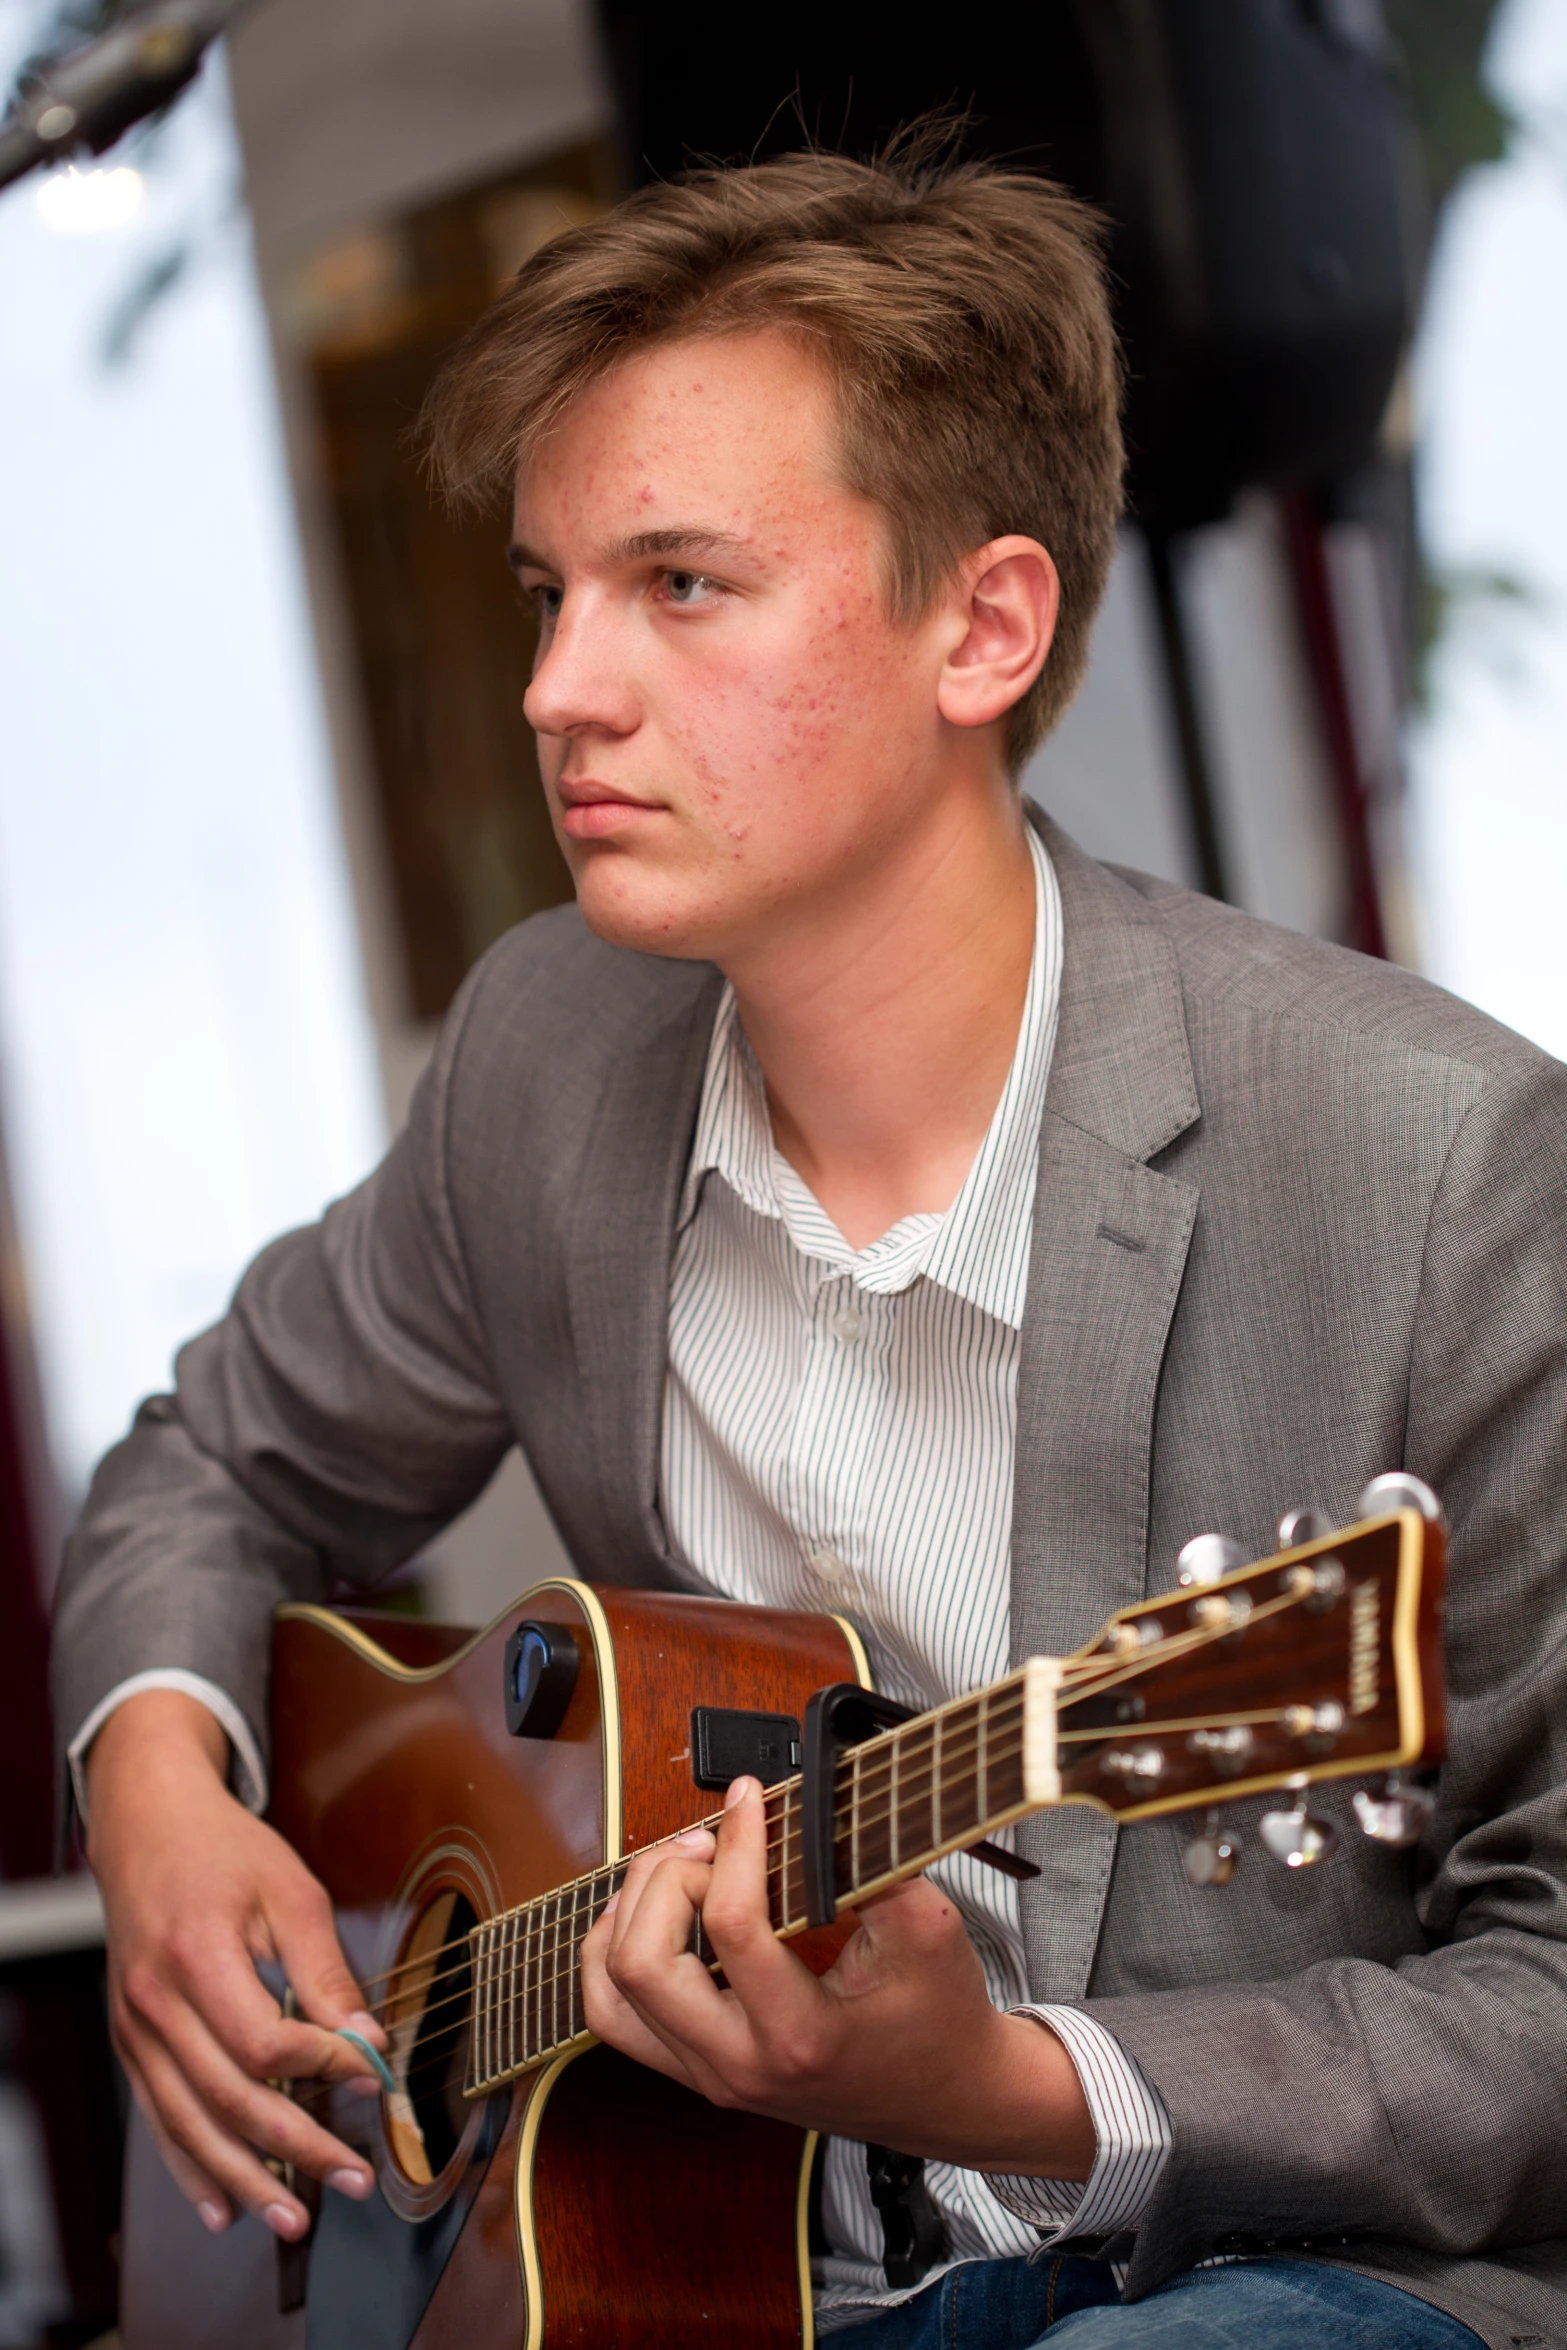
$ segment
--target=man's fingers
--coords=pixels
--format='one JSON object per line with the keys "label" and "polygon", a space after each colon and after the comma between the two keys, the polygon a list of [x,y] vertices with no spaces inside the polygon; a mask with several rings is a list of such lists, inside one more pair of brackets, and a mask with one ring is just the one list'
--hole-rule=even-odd
{"label": "man's fingers", "polygon": [[[203,2109],[218,2140],[230,2139],[302,2169],[361,2199],[370,2192],[374,2179],[366,2161],[321,2126],[300,2104],[249,2075],[192,2007],[177,2003],[156,2029],[132,2029],[132,2052],[166,2127],[192,2158],[210,2169],[210,2139],[193,2142],[185,2101]],[[169,2080],[178,2079],[182,2094],[170,2100]],[[228,2187],[226,2175],[219,2171],[218,2182]]]}
{"label": "man's fingers", "polygon": [[221,2233],[232,2221],[234,2207],[213,2179],[174,2141],[165,2127],[139,2064],[124,2048],[119,2049],[133,2097],[164,2162],[179,2189],[194,2206],[209,2232]]}
{"label": "man's fingers", "polygon": [[226,2223],[229,2205],[250,2210],[284,2240],[297,2240],[310,2224],[304,2207],[242,2139],[221,2127],[168,2054],[154,2047],[143,2051],[140,2069],[150,2121],[179,2186],[190,2194],[189,2178],[201,2181],[203,2192],[191,2195],[205,2224],[215,2230]]}
{"label": "man's fingers", "polygon": [[312,1880],[308,1893],[303,1891],[270,1917],[274,1946],[302,2016],[334,2032],[342,2026],[357,2030],[379,2048],[386,2046],[386,2032],[367,2006],[364,1993],[350,1969],[335,1930],[329,1899]]}

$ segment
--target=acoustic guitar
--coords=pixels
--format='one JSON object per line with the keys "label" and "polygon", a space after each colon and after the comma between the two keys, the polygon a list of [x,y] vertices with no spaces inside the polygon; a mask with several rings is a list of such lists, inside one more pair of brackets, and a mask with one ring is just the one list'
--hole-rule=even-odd
{"label": "acoustic guitar", "polygon": [[1193,1881],[1222,1883],[1237,1853],[1217,1806],[1283,1789],[1255,1830],[1278,1861],[1309,1867],[1333,1837],[1305,1808],[1310,1784],[1351,1774],[1371,1783],[1354,1799],[1367,1832],[1411,1843],[1430,1801],[1412,1777],[1442,1754],[1441,1523],[1404,1506],[1213,1579],[1197,1545],[1184,1587],[1121,1612],[1076,1656],[1029,1661],[994,1684],[910,1720],[873,1695],[860,1638],[845,1619],[547,1580],[477,1635],[410,1619],[285,1606],[274,1633],[272,1820],[331,1892],[345,1949],[389,2035],[392,2090],[378,2101],[295,2083],[330,2127],[369,2155],[379,2189],[363,2206],[291,2179],[315,2213],[308,2241],[284,2247],[250,2218],[211,2239],[171,2183],[139,2122],[133,2123],[123,2239],[122,2337],[127,2350],[684,2350],[701,2343],[796,2350],[813,2342],[807,2228],[814,2134],[720,2109],[595,2043],[584,2028],[577,1953],[634,1854],[717,1810],[717,1790],[742,1769],[762,1777],[770,1832],[769,1896],[775,1927],[820,1971],[853,1929],[853,1904],[962,1847],[1031,1875],[991,1838],[1045,1804],[1088,1803],[1126,1823],[1193,1809],[1209,1817],[1186,1851]]}

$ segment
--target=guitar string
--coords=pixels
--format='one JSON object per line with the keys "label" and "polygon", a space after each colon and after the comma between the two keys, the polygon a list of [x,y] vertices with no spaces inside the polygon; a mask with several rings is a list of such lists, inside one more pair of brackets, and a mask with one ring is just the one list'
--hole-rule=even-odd
{"label": "guitar string", "polygon": [[[463,1946],[477,1930],[534,1906],[571,1895],[579,1887],[588,1886],[617,1869],[625,1870],[632,1855],[622,1860],[604,1864],[527,1903],[518,1905],[479,1921],[468,1932],[390,1967],[370,1973],[362,1979],[366,1988],[373,1982],[390,1983],[394,1977],[431,1965],[446,1953]],[[782,1825],[790,1807],[786,1799],[798,1791],[798,1776],[764,1790],[764,1800],[769,1812],[769,1854],[780,1848],[771,1831]],[[678,1836],[703,1827],[715,1832],[724,1817],[721,1812],[691,1823],[641,1849],[650,1852],[675,1841]],[[1008,1729],[1020,1711],[1009,1706],[1004,1712],[993,1711],[986,1726],[988,1731]],[[1009,1758],[1003,1754],[995,1759],[1003,1765]],[[958,1700],[957,1705],[971,1704],[975,1700]]]}
{"label": "guitar string", "polygon": [[[597,1922],[593,1907],[596,1881],[624,1871],[627,1863],[616,1863],[590,1873],[573,1888],[559,1888],[559,1905],[553,1918],[543,1914],[557,1899],[556,1891],[499,1915],[523,1921],[521,1933],[514,1934],[502,1958],[511,1962],[494,1987],[502,1993],[499,2013],[516,1998],[535,2005],[560,1981],[576,1973],[582,1939],[576,1928],[584,1923],[577,1899],[567,1917],[566,1893],[591,1885],[586,1928]],[[994,1714],[982,1723],[977,1715],[963,1726],[963,1743],[944,1741],[940,1784],[927,1771],[923,1786],[916,1781],[898,1793],[898,1803],[868,1811],[862,1779],[859,1829],[862,1837],[874,1840],[882,1829],[912,1810],[918,1823],[934,1818],[937,1802],[944,1814],[954,1802],[961,1804],[971,1786],[977,1791],[980,1732],[996,1727]],[[780,1928],[794,1920],[788,1899],[788,1875],[803,1844],[803,1828],[789,1805],[781,1806],[780,1836],[770,1836],[767,1851],[770,1906],[776,1889]],[[407,2001],[410,2012],[391,2019],[399,2026],[415,2017],[422,2023],[445,2007],[471,2002],[474,1994],[471,1987],[418,2007],[419,1990],[411,1985],[393,1994],[386,2011]],[[834,1808],[835,1847],[853,1832],[853,1786],[848,1807]],[[471,1935],[423,1955],[414,1965],[439,1967],[439,1958],[467,1942],[472,1963]],[[1170,1733],[1190,1726],[1189,1722],[1167,1723],[1137,1724],[1136,1734],[1146,1737]],[[560,1961],[562,1939],[566,1942],[565,1965],[556,1964],[550,1973],[525,1979],[545,1958],[547,1945],[554,1945],[548,1954]],[[927,1865],[952,1831],[942,1830],[935,1843],[925,1845],[921,1865]],[[974,1819],[962,1823],[954,1832],[975,1834],[984,1825],[976,1802]],[[1069,1739],[1104,1739],[1106,1725],[1093,1729],[1062,1734]],[[987,1766],[1005,1768],[1015,1757],[1005,1754],[993,1758],[986,1753]],[[1278,1720],[1282,1715],[1276,1710],[1270,1713],[1253,1712],[1251,1721]],[[1232,1719],[1219,1724],[1204,1716],[1198,1726],[1235,1726]],[[605,1903],[614,1888],[608,1886],[602,1895]],[[453,1969],[443,1968],[438,1973],[449,1978]],[[1201,1801],[1200,1791],[1193,1791],[1193,1802]],[[909,1758],[917,1769],[920,1757]],[[529,1909],[539,1913],[529,1920]]]}
{"label": "guitar string", "polygon": [[[988,1714],[983,1707],[984,1693],[973,1693],[938,1710],[932,1720],[896,1726],[855,1750],[865,1757],[859,1774],[860,1832],[875,1831],[892,1818],[894,1806],[867,1818],[863,1807],[866,1792],[877,1793],[882,1762],[889,1785],[894,1759],[917,1771],[923,1758],[923,1737],[929,1731],[933,1758],[936,1721],[940,1721],[965,1738],[972,1732],[977,1774],[978,1740],[1008,1729],[1023,1707],[1021,1675],[994,1686],[1006,1693],[999,1706],[993,1696]],[[1077,1684],[1097,1671],[1099,1678],[1093,1689],[1074,1688],[1072,1705],[1087,1701],[1148,1672],[1155,1665],[1172,1661],[1303,1602],[1304,1595],[1289,1590],[1253,1607],[1243,1625],[1204,1625],[1169,1636],[1128,1657],[1096,1656],[1073,1660],[1069,1676]],[[798,1778],[766,1790],[763,1798],[778,1818],[769,1817],[769,1874],[774,1853],[782,1855],[782,1869],[787,1869],[803,1835],[791,1816],[789,1798],[799,1790]],[[470,1941],[475,1930],[365,1979],[389,1983],[397,1975],[437,1964],[442,1956]],[[497,1914],[502,1917],[522,1915],[537,1903],[540,1907],[629,1865],[623,1862],[606,1864],[526,1904]],[[962,1758],[965,1748],[942,1738],[942,1795],[955,1794],[968,1777],[947,1773],[947,1760]],[[938,1797],[933,1781],[922,1789],[916,1784],[900,1791],[896,1811],[931,1805]],[[847,1821],[852,1833],[855,1790],[851,1775],[848,1807],[834,1809],[834,1828]],[[1115,1725],[1086,1730],[1057,1732],[1063,1742],[1101,1737]],[[1147,1737],[1162,1734],[1164,1724],[1124,1725],[1132,1735]],[[675,1833],[688,1833],[692,1827],[716,1828],[723,1815],[718,1813]],[[1006,1753],[986,1758],[987,1766],[1005,1768],[1014,1756]],[[410,1995],[407,1991],[391,1994],[392,2003]],[[783,1831],[775,1842],[770,1833],[775,1824]],[[549,1931],[548,1922],[540,1920],[541,1931]],[[496,1923],[491,1919],[478,1922],[480,1927]]]}
{"label": "guitar string", "polygon": [[[553,1918],[542,1913],[556,1900],[554,1892],[500,1916],[523,1919],[531,1908],[539,1912],[510,1941],[502,1953],[503,1972],[495,1985],[502,1997],[492,2011],[499,2015],[515,1996],[531,2003],[550,1991],[554,1984],[575,1972],[582,1939],[575,1929],[583,1920],[567,1913],[563,1887],[560,1915]],[[944,1750],[943,1762],[964,1766],[944,1771],[939,1789],[944,1807],[978,1785],[978,1722],[972,1726],[976,1734],[967,1749],[955,1746]],[[770,1904],[776,1881],[781,1926],[792,1921],[793,1912],[786,1910],[786,1877],[799,1836],[797,1824],[788,1819],[781,1836],[768,1842],[767,1856]],[[907,1807],[917,1804],[927,1821],[932,1817],[933,1784],[928,1781],[923,1795],[913,1790],[895,1806],[887,1806],[861,1818],[861,1833],[873,1835]],[[472,1999],[472,1990],[455,1992],[411,2011],[421,2022],[443,2009]],[[543,1960],[549,1943],[557,1946],[548,1954],[559,1962],[563,1940],[567,1946],[564,1966],[558,1963],[541,1979],[530,1971]],[[976,1837],[984,1822],[977,1816],[959,1831]],[[395,1992],[386,2012],[399,2000],[418,1999],[418,1991]],[[849,1811],[835,1813],[835,1827],[849,1819]],[[588,1930],[598,1921],[589,1913]],[[930,1854],[936,1849],[928,1844],[921,1849]],[[397,2016],[395,2022],[411,2020],[411,2016]],[[463,1946],[453,1942],[447,1950]]]}
{"label": "guitar string", "polygon": [[[543,2002],[549,2002],[553,2029],[557,1985],[576,1976],[582,1937],[575,1931],[582,1919],[565,1913],[565,1904],[556,1918],[540,1914],[529,1921],[502,1954],[504,1971],[492,1987],[501,1994],[498,2002],[492,1997],[489,2012],[504,2030],[508,2025],[507,2008],[517,2004],[523,2009],[524,2036],[529,2038]],[[769,1847],[769,1896],[778,1893],[778,1930],[793,1922],[784,1879],[800,1837],[796,1823],[790,1819],[784,1839]],[[928,1777],[924,1787],[911,1790],[906,1799],[860,1818],[861,1837],[872,1836],[908,1807],[929,1819],[936,1790]],[[977,1741],[972,1757],[976,1767],[942,1774],[941,1797],[961,1801],[966,1789],[977,1787]],[[936,1843],[923,1845],[919,1862],[901,1863],[913,1874],[919,1866],[928,1866],[950,1834],[974,1834],[984,1822],[977,1816],[942,1834]],[[471,2002],[471,1987],[416,2011],[421,2022],[444,2007]],[[1150,1736],[1172,1733],[1191,1726],[1187,1720],[1138,1724],[1139,1734]],[[1281,1720],[1283,1709],[1255,1710],[1246,1718],[1253,1722]],[[1198,1726],[1221,1727],[1236,1726],[1234,1718],[1199,1717]],[[1075,1737],[1103,1739],[1103,1728],[1069,1734]],[[837,1823],[852,1823],[852,1808],[835,1813]],[[1192,1790],[1191,1805],[1199,1806],[1206,1790]],[[541,1914],[554,1895],[539,1897]],[[528,1906],[505,1915],[524,1918]],[[942,1761],[959,1759],[950,1749]],[[852,1888],[845,1888],[844,1901],[852,1900]],[[844,1839],[835,1834],[835,1847]]]}
{"label": "guitar string", "polygon": [[[1229,1627],[1199,1626],[1181,1634],[1167,1636],[1128,1657],[1099,1653],[1066,1661],[1061,1685],[1076,1684],[1096,1673],[1101,1677],[1091,1690],[1074,1685],[1073,1704],[1084,1702],[1181,1655],[1227,1635]],[[1005,1691],[1004,1711],[997,1707],[993,1693],[971,1693],[935,1711],[935,1718],[946,1720],[956,1712],[973,1710],[976,1730],[982,1696],[992,1694],[992,1710],[985,1723],[987,1733],[995,1727],[1006,1728],[1015,1711],[1022,1706],[1022,1676],[1018,1673],[993,1686],[993,1691]],[[906,1754],[911,1729],[919,1740],[928,1729],[934,1735],[934,1719],[896,1726],[861,1745],[858,1751],[876,1766],[876,1748],[887,1758],[889,1777],[894,1746]],[[389,1983],[394,1977],[424,1965],[468,1938],[464,1935],[365,1978],[366,1986],[373,1982]],[[788,1818],[788,1798],[799,1786],[798,1777],[765,1791],[764,1801]],[[605,1864],[536,1899],[544,1902],[593,1881],[622,1863]],[[1247,1622],[1278,1612],[1279,1607],[1300,1604],[1299,1595],[1290,1593],[1254,1609]],[[717,1829],[722,1813],[689,1824],[675,1835],[701,1827]],[[643,1849],[652,1850],[675,1839],[670,1835]],[[479,1925],[492,1924],[491,1919],[478,1921]],[[496,1915],[511,1915],[510,1909]]]}

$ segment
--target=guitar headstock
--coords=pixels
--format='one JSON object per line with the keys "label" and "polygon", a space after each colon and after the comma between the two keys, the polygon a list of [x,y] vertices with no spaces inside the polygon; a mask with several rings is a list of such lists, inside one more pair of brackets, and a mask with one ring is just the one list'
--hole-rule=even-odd
{"label": "guitar headstock", "polygon": [[[1440,1515],[1409,1504],[1294,1545],[1266,1559],[1123,1610],[1107,1624],[1097,1641],[1067,1662],[1058,1702],[1058,1752],[1063,1794],[1132,1820],[1281,1788],[1299,1791],[1319,1780],[1421,1769],[1441,1759],[1444,1731],[1441,1630],[1446,1545]],[[1280,1852],[1293,1866],[1318,1854]]]}

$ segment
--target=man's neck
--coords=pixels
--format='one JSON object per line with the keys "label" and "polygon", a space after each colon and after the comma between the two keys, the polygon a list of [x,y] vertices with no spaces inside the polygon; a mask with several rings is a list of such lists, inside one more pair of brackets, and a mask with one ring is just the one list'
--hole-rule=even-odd
{"label": "man's neck", "polygon": [[989,1127],[1016,1049],[1034,942],[1035,887],[1021,806],[1014,789],[957,794],[910,831],[844,903],[823,910],[811,933],[758,963],[731,970],[741,1019],[766,1079],[775,1141],[852,1246],[865,1247],[908,1214],[945,1211],[956,1197]]}

